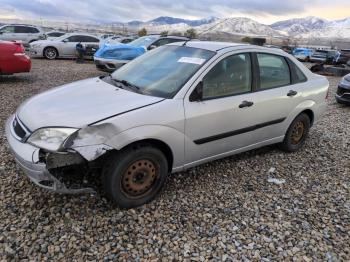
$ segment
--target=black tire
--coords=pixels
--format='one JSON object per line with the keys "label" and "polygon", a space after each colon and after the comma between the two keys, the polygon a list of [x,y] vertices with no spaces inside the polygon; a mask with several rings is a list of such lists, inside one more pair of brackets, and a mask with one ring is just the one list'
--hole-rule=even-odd
{"label": "black tire", "polygon": [[168,172],[168,163],[166,158],[160,150],[154,147],[147,145],[140,145],[136,147],[130,147],[120,152],[111,155],[107,161],[107,163],[102,172],[102,182],[105,193],[109,199],[120,207],[128,209],[143,205],[149,202],[155,198],[165,183]]}
{"label": "black tire", "polygon": [[288,129],[283,142],[280,144],[280,148],[284,151],[289,152],[294,152],[298,150],[303,146],[308,135],[310,129],[311,123],[310,119],[308,115],[304,113],[302,113],[296,117]]}
{"label": "black tire", "polygon": [[57,58],[58,56],[58,52],[56,48],[52,47],[46,47],[43,52],[43,54],[46,59],[53,60]]}

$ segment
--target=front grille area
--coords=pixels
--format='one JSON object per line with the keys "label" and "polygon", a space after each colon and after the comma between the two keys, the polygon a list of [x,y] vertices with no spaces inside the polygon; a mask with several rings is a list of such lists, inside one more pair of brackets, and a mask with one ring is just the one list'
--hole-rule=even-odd
{"label": "front grille area", "polygon": [[338,86],[337,95],[341,96],[345,93],[350,93],[350,90],[348,89],[343,88],[340,86]]}
{"label": "front grille area", "polygon": [[15,118],[12,123],[14,131],[17,136],[22,139],[26,136],[26,132],[20,124],[18,119],[16,118]]}

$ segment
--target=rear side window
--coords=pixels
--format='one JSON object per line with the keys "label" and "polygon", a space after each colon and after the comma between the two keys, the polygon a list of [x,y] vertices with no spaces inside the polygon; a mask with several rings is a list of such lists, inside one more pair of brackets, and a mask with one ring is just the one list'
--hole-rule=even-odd
{"label": "rear side window", "polygon": [[259,66],[260,76],[260,89],[268,89],[285,86],[291,84],[291,75],[288,64],[285,58],[281,56],[270,54],[261,54],[260,52],[257,56]]}
{"label": "rear side window", "polygon": [[293,84],[302,83],[307,81],[307,78],[301,70],[295,63],[288,59],[288,60],[290,67],[292,75],[292,80]]}
{"label": "rear side window", "polygon": [[15,29],[15,33],[37,33],[39,32],[36,28],[24,26],[16,26]]}
{"label": "rear side window", "polygon": [[203,79],[203,99],[209,99],[218,98],[222,97],[235,95],[250,92],[251,90],[252,82],[251,61],[250,54],[238,54],[240,55],[235,55],[225,58],[213,67]]}

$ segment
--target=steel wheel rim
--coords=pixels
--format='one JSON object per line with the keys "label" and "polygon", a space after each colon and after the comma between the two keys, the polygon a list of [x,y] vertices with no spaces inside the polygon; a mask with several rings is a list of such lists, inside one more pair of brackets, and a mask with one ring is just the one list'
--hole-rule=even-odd
{"label": "steel wheel rim", "polygon": [[304,137],[305,127],[304,123],[302,121],[298,121],[293,128],[291,137],[292,143],[292,144],[296,145],[300,143]]}
{"label": "steel wheel rim", "polygon": [[50,59],[54,59],[56,57],[56,53],[55,50],[54,50],[50,48],[45,51],[46,57]]}
{"label": "steel wheel rim", "polygon": [[122,189],[125,195],[131,198],[139,198],[143,196],[149,192],[153,189],[156,183],[159,173],[158,169],[153,161],[146,159],[142,159],[136,161],[129,165],[125,172],[123,173],[121,183]]}

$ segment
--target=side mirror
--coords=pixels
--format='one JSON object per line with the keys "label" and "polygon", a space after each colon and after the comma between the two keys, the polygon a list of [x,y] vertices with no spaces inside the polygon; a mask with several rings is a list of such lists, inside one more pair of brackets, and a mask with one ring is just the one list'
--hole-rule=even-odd
{"label": "side mirror", "polygon": [[63,39],[62,42],[67,43],[68,41],[68,39]]}
{"label": "side mirror", "polygon": [[197,86],[192,93],[189,98],[190,102],[199,102],[203,100],[203,82],[201,81]]}
{"label": "side mirror", "polygon": [[4,33],[0,31],[0,35],[2,35]]}
{"label": "side mirror", "polygon": [[148,47],[148,50],[152,50],[158,47],[156,45],[152,45]]}

